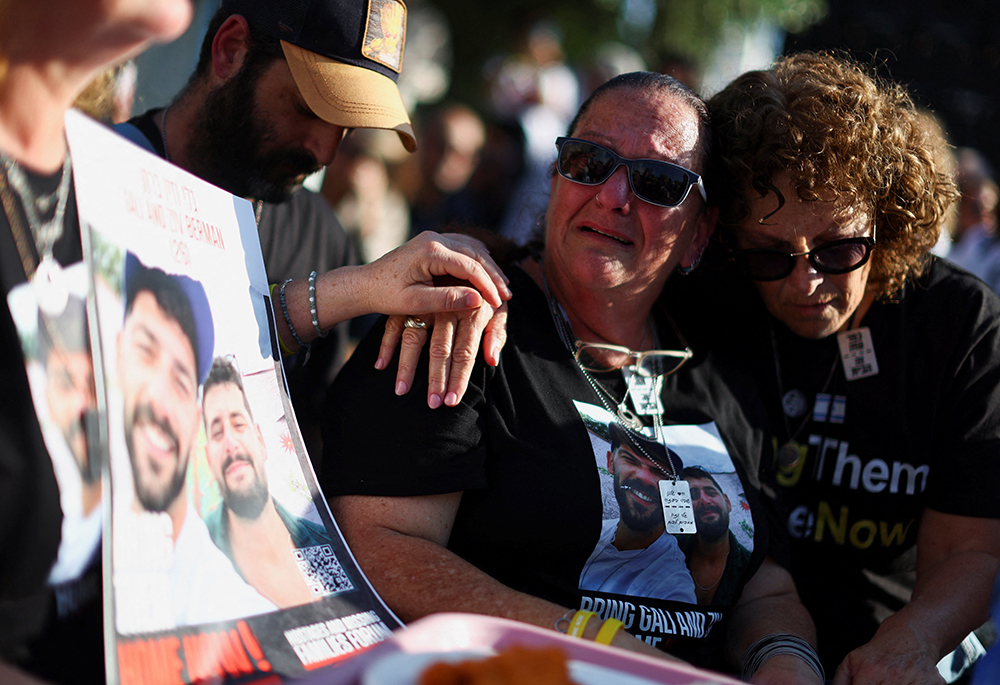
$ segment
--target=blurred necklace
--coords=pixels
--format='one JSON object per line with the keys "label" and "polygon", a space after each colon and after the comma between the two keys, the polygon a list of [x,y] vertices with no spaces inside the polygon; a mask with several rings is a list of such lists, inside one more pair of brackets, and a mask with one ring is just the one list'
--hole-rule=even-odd
{"label": "blurred necklace", "polygon": [[[12,232],[25,275],[32,282],[40,308],[50,315],[57,315],[64,310],[68,297],[68,289],[62,269],[53,254],[55,243],[63,236],[65,211],[68,201],[71,173],[71,164],[68,149],[62,167],[60,180],[56,189],[50,193],[40,194],[35,193],[27,176],[20,164],[6,154],[0,153],[3,173],[0,179],[0,198]],[[23,211],[18,213],[14,201],[15,193]],[[28,225],[28,233],[24,229],[22,214]],[[48,221],[41,218],[52,212]],[[34,255],[28,245],[34,245],[35,251]]]}

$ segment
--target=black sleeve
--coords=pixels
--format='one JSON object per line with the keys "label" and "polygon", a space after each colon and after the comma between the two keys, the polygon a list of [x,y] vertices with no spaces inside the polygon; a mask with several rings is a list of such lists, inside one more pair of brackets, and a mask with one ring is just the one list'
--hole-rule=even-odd
{"label": "black sleeve", "polygon": [[481,359],[477,362],[466,394],[458,407],[427,407],[428,353],[424,348],[411,390],[401,397],[395,395],[394,389],[398,352],[386,370],[378,371],[374,367],[385,319],[381,319],[359,345],[337,377],[328,394],[323,416],[323,458],[321,472],[321,487],[327,496],[354,494],[393,496],[412,496],[455,492],[486,487],[484,467],[486,453],[482,416],[487,369]]}
{"label": "black sleeve", "polygon": [[[1000,474],[1000,300],[977,280],[976,287],[959,294],[970,306],[959,309],[953,301],[938,324],[947,328],[937,333],[942,339],[941,361],[952,371],[953,377],[944,387],[944,395],[936,399],[941,405],[941,425],[935,432],[935,463],[928,486],[926,503],[930,508],[947,513],[966,516],[1000,518],[1000,499],[996,495]],[[967,312],[965,322],[957,317],[963,309]]]}
{"label": "black sleeve", "polygon": [[2,368],[5,386],[0,405],[0,551],[0,643],[0,659],[15,660],[15,648],[41,631],[48,618],[50,591],[45,582],[57,554],[60,537],[61,515],[58,487],[35,414],[17,333],[8,309],[5,304],[0,319],[3,350]]}

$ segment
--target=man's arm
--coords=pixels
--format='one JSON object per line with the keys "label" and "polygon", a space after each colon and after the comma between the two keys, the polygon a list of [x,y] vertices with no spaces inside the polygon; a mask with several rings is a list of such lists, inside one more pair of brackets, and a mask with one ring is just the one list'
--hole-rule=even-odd
{"label": "man's arm", "polygon": [[[786,570],[768,557],[744,588],[740,599],[732,612],[727,637],[726,657],[737,669],[741,668],[746,650],[757,640],[770,634],[790,634],[803,639],[815,647],[816,637],[813,621],[799,599],[792,577]],[[802,658],[783,654],[772,657],[763,663],[756,672],[751,682],[772,685],[822,684],[815,672]]]}
{"label": "man's arm", "polygon": [[850,653],[839,667],[833,682],[837,685],[859,685],[863,683],[936,684],[942,682],[936,667],[937,662],[956,647],[966,635],[987,620],[993,582],[1000,567],[1000,520],[960,516],[925,509],[918,534],[917,551],[917,580],[911,600],[906,606],[882,622],[872,641]]}
{"label": "man's arm", "polygon": [[[403,621],[408,622],[436,612],[452,611],[484,614],[517,620],[553,630],[556,621],[567,614],[568,608],[511,589],[446,549],[461,498],[461,492],[439,495],[412,497],[342,496],[333,498],[329,504],[348,544],[366,575],[382,598]],[[667,655],[620,630],[611,643],[615,646],[662,657]],[[594,639],[601,623],[593,620],[587,625],[586,639]]]}

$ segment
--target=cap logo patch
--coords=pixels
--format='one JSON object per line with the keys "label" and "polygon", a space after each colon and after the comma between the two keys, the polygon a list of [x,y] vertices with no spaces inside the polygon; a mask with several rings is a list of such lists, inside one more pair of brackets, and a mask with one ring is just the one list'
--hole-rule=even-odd
{"label": "cap logo patch", "polygon": [[401,0],[369,0],[368,21],[363,40],[362,53],[366,58],[379,63],[397,72],[400,71],[405,40],[406,18],[406,8]]}

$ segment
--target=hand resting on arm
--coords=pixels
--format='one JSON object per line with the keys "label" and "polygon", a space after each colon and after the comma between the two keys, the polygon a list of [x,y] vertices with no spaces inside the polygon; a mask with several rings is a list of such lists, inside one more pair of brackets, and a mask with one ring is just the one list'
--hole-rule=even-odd
{"label": "hand resting on arm", "polygon": [[[341,322],[364,314],[377,313],[399,316],[391,320],[377,366],[385,368],[397,342],[402,332],[403,345],[398,390],[407,391],[412,383],[413,367],[427,336],[427,332],[403,328],[404,315],[417,315],[433,327],[430,396],[445,397],[457,404],[465,390],[481,337],[484,343],[488,360],[495,364],[504,341],[505,302],[510,296],[505,277],[490,257],[487,249],[477,240],[464,236],[425,232],[370,264],[333,270],[315,277],[316,322],[324,332]],[[278,285],[273,292],[272,305],[283,347],[294,352],[299,346],[299,339],[307,345],[318,337],[310,308],[308,279]],[[283,310],[280,295],[283,287],[285,304]]]}

